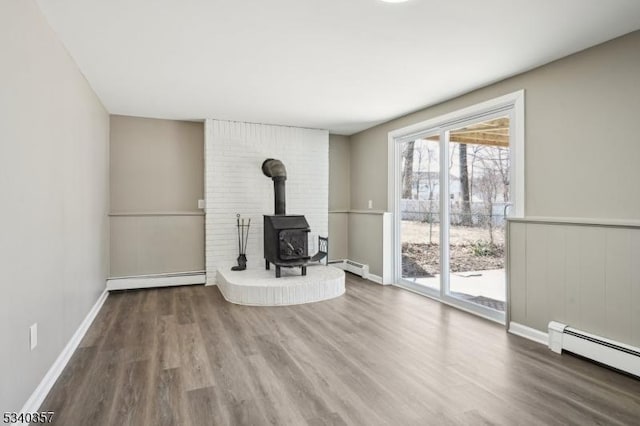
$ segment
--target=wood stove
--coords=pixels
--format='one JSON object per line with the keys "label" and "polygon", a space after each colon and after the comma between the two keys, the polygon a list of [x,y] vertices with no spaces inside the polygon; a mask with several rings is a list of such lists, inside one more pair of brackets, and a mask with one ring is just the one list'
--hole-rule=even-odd
{"label": "wood stove", "polygon": [[264,253],[266,270],[270,269],[270,263],[274,264],[276,268],[276,277],[281,277],[281,267],[290,267],[299,266],[302,270],[302,275],[306,275],[306,266],[309,259],[308,252],[308,234],[310,230],[309,226],[304,216],[287,215],[279,216],[274,215],[270,216],[264,215]]}
{"label": "wood stove", "polygon": [[286,215],[285,185],[286,177],[286,170],[281,161],[273,159],[266,159],[262,165],[262,171],[268,177],[272,178],[274,185],[274,215],[264,215],[264,247],[265,267],[269,271],[271,262],[276,266],[276,278],[281,277],[281,267],[300,267],[302,275],[306,275],[306,269],[309,258],[308,251],[308,235],[310,231],[309,224],[303,215]]}

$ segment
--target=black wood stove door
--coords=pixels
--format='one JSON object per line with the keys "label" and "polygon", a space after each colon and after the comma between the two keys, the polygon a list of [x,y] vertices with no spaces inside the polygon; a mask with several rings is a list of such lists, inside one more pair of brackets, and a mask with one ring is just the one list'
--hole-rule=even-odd
{"label": "black wood stove door", "polygon": [[307,241],[308,240],[307,236],[308,230],[292,229],[287,230],[281,230],[279,234],[279,257],[283,260],[292,260],[305,258],[308,252]]}

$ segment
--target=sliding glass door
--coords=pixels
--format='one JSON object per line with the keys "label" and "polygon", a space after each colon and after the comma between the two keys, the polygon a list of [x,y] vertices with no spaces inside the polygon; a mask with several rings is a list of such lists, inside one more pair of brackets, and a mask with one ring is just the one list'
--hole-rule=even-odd
{"label": "sliding glass door", "polygon": [[449,178],[448,241],[449,260],[448,289],[445,295],[465,303],[476,310],[504,312],[506,297],[505,250],[505,220],[510,204],[510,185],[509,116],[479,121],[448,131]]}
{"label": "sliding glass door", "polygon": [[439,294],[441,282],[440,217],[440,149],[439,134],[436,133],[401,143],[401,176],[400,213],[401,275],[403,280],[422,286],[427,291],[434,295]]}
{"label": "sliding glass door", "polygon": [[517,197],[515,187],[523,188],[523,171],[514,172],[516,154],[514,150],[515,110],[513,103],[472,114],[462,114],[454,120],[430,121],[434,124],[398,137],[391,137],[395,171],[394,190],[396,283],[447,303],[498,321],[504,321],[506,308],[505,230],[507,215],[523,209],[516,204],[522,201],[522,194]]}

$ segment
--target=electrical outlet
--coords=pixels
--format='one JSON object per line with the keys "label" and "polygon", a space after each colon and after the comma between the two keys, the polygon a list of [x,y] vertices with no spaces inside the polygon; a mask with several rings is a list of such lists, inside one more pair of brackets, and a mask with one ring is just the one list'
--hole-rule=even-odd
{"label": "electrical outlet", "polygon": [[198,202],[198,208],[200,209],[204,209],[205,207],[205,200],[201,199],[199,199]]}
{"label": "electrical outlet", "polygon": [[368,200],[368,208],[371,209],[373,208],[373,202],[372,200]]}
{"label": "electrical outlet", "polygon": [[38,341],[37,337],[38,325],[39,324],[35,323],[34,324],[30,326],[30,350],[32,351],[36,348]]}

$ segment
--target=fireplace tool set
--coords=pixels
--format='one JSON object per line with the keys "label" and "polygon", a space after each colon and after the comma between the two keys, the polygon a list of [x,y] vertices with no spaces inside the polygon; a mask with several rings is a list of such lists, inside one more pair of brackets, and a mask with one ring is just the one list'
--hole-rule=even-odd
{"label": "fireplace tool set", "polygon": [[238,239],[239,255],[237,259],[238,265],[231,268],[234,271],[241,271],[246,269],[247,260],[246,255],[246,249],[251,221],[250,217],[245,225],[245,218],[241,219],[240,214],[237,214],[237,231]]}

